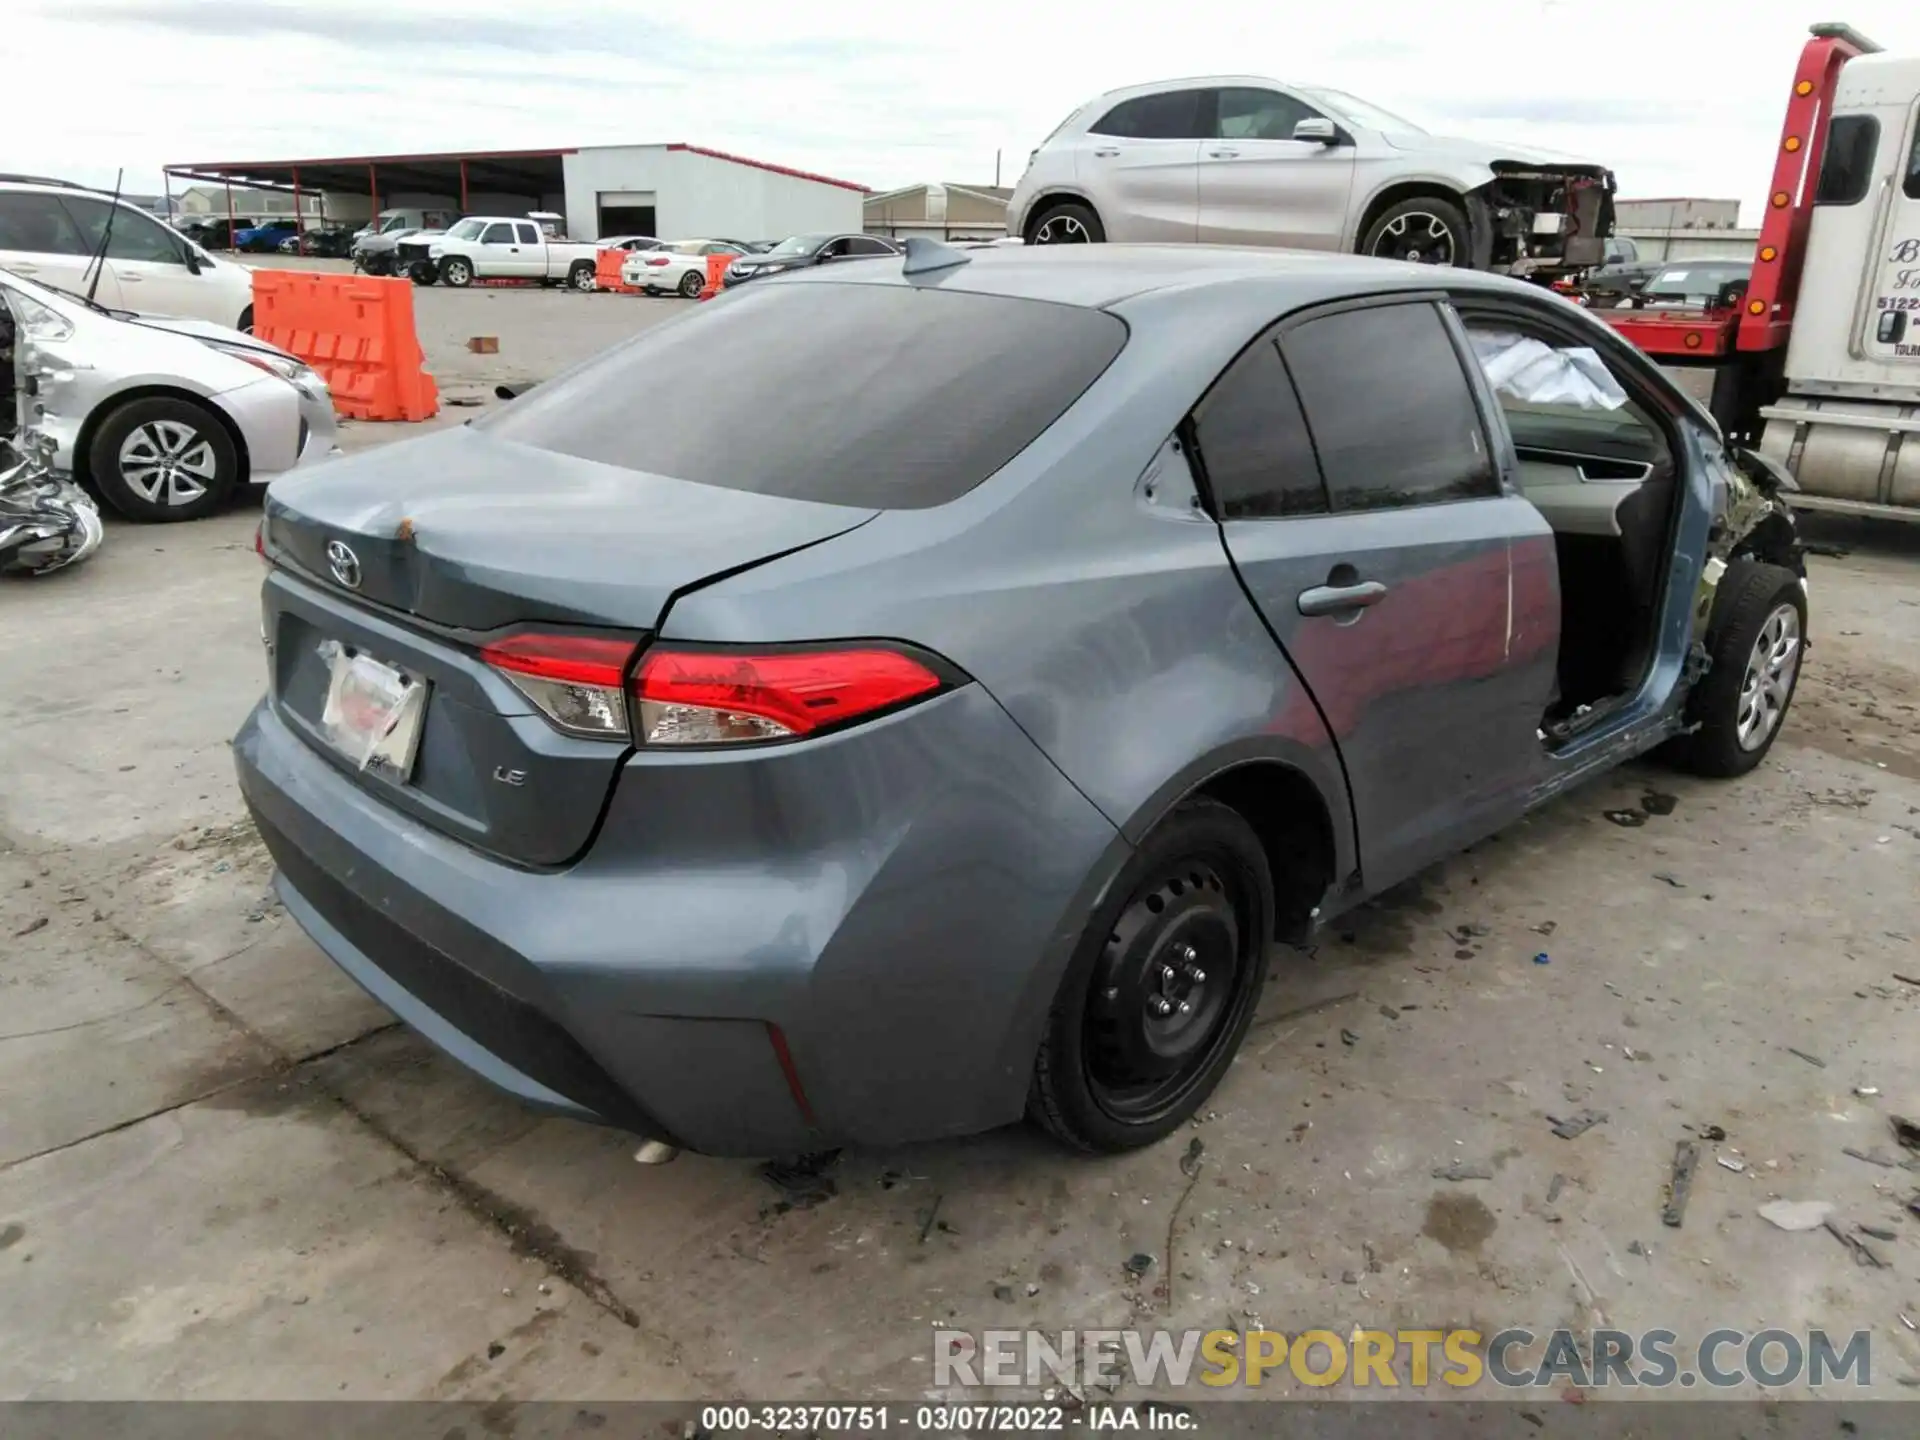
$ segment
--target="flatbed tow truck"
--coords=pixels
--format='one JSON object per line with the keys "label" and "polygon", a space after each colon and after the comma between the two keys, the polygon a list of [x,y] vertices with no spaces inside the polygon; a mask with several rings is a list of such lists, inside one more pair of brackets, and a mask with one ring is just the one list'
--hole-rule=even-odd
{"label": "flatbed tow truck", "polygon": [[1598,309],[1593,312],[1662,365],[1713,369],[1712,409],[1728,438],[1755,448],[1791,473],[1800,490],[1789,498],[1797,508],[1920,522],[1920,56],[1894,57],[1846,24],[1813,25],[1793,78],[1750,281],[1745,289],[1702,309]]}

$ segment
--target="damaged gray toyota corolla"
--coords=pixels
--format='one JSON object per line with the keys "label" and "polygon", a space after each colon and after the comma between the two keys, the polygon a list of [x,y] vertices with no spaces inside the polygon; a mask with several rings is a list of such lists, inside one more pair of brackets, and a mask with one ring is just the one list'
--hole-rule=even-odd
{"label": "damaged gray toyota corolla", "polygon": [[[1184,248],[927,251],[741,287],[466,426],[275,483],[264,523],[269,692],[235,740],[239,774],[293,916],[340,966],[437,1046],[529,1103],[717,1154],[767,1154],[973,1132],[1029,1116],[1074,1147],[1117,1151],[1165,1137],[1214,1090],[1247,1030],[1268,968],[1336,915],[1601,770],[1657,746],[1705,774],[1738,775],[1766,755],[1793,694],[1807,614],[1799,548],[1777,484],[1651,365],[1576,307],[1513,280],[1359,259]],[[634,391],[665,370],[716,402],[631,416]]]}

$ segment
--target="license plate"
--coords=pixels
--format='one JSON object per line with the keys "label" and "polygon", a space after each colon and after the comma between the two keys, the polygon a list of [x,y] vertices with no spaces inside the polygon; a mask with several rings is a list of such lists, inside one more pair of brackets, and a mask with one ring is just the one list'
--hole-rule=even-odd
{"label": "license plate", "polygon": [[427,682],[406,675],[395,667],[331,641],[323,650],[331,665],[321,728],[326,739],[361,770],[371,769],[403,782],[410,776],[419,743],[427,697]]}
{"label": "license plate", "polygon": [[1561,233],[1566,225],[1567,219],[1566,215],[1555,213],[1537,214],[1533,217],[1532,232],[1536,235],[1556,235]]}

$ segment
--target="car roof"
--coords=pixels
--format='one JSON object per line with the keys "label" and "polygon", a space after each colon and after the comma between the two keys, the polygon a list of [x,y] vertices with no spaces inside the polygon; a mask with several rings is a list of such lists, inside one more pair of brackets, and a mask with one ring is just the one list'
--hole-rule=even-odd
{"label": "car roof", "polygon": [[932,284],[941,288],[1103,309],[1148,293],[1210,288],[1231,284],[1255,284],[1282,309],[1337,296],[1381,291],[1469,287],[1539,295],[1541,287],[1472,270],[1448,269],[1341,254],[1227,246],[1102,244],[1081,246],[1011,246],[962,251],[967,264],[908,277],[891,264],[827,268],[781,277],[784,283]]}

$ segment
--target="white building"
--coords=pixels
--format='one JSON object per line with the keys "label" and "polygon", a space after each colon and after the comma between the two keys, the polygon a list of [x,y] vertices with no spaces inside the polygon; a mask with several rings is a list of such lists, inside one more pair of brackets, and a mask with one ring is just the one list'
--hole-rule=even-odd
{"label": "white building", "polygon": [[182,195],[183,206],[204,204],[213,215],[225,214],[225,186],[232,185],[238,214],[263,210],[237,206],[241,193],[273,195],[288,214],[298,191],[303,212],[311,212],[322,194],[329,218],[399,207],[450,209],[465,213],[518,215],[541,209],[564,213],[570,238],[586,240],[621,234],[642,234],[671,239],[712,238],[763,240],[819,230],[860,231],[866,186],[685,143],[532,150],[169,165],[170,176],[193,187]]}

